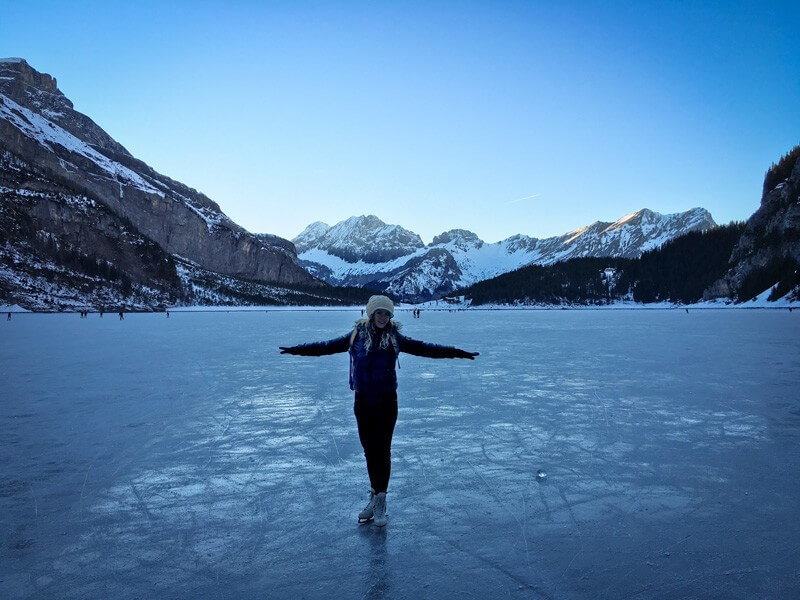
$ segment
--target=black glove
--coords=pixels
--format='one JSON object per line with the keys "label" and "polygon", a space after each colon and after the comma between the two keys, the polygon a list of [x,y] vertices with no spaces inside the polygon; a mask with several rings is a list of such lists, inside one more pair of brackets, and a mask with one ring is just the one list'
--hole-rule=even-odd
{"label": "black glove", "polygon": [[292,347],[279,347],[281,355],[282,354],[298,354],[298,352]]}
{"label": "black glove", "polygon": [[463,351],[461,358],[465,358],[471,360],[475,360],[473,359],[481,353],[478,352],[473,352]]}

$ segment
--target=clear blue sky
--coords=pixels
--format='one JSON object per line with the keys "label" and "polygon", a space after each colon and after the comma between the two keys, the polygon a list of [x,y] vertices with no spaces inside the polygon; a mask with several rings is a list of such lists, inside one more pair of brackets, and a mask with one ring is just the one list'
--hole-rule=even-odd
{"label": "clear blue sky", "polygon": [[0,0],[0,57],[24,57],[34,68],[53,75],[68,98],[130,151],[159,171],[207,194],[234,220],[252,232],[268,232],[291,238],[313,221],[337,222],[351,216],[371,213],[419,233],[425,242],[448,228],[468,228],[490,243],[520,232],[539,238],[559,234],[598,220],[612,220],[643,207],[667,213],[705,206],[719,223],[745,219],[757,208],[765,169],[800,141],[800,3],[796,1],[708,2],[301,2],[153,2]]}

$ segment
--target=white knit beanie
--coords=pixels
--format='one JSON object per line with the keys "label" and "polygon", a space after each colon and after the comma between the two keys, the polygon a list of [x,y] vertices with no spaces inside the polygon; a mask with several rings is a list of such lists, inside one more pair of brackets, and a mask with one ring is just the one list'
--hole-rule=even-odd
{"label": "white knit beanie", "polygon": [[374,312],[379,309],[387,310],[393,317],[394,309],[394,305],[391,299],[382,295],[374,295],[369,298],[366,307],[367,317],[371,318]]}

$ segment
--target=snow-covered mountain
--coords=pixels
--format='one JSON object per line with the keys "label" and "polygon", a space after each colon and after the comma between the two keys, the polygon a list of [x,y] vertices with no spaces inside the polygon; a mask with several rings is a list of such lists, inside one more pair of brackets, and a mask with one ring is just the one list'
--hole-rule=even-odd
{"label": "snow-covered mountain", "polygon": [[350,263],[361,261],[372,264],[380,264],[411,254],[425,246],[420,236],[397,225],[388,225],[375,216],[352,217],[332,227],[320,222],[316,222],[310,225],[293,240],[299,254],[315,248]]}
{"label": "snow-covered mountain", "polygon": [[613,223],[599,222],[555,237],[539,239],[523,235],[516,235],[496,243],[486,243],[470,231],[455,229],[437,235],[427,247],[418,235],[396,225],[388,225],[374,215],[349,218],[332,227],[320,222],[313,223],[294,239],[301,265],[318,277],[334,285],[367,286],[384,290],[401,298],[416,301],[440,297],[458,288],[531,264],[546,265],[573,258],[610,256],[633,258],[689,231],[706,230],[716,225],[709,211],[695,207],[687,212],[663,215],[646,208],[622,217]]}
{"label": "snow-covered mountain", "polygon": [[215,202],[190,187],[160,174],[133,156],[88,117],[75,110],[71,101],[59,90],[53,76],[36,71],[23,58],[0,59],[0,265],[0,300],[36,308],[97,305],[112,303],[146,306],[171,303],[188,291],[175,266],[176,261],[228,277],[236,277],[263,284],[321,286],[298,263],[292,244],[275,236],[256,237],[229,219]]}

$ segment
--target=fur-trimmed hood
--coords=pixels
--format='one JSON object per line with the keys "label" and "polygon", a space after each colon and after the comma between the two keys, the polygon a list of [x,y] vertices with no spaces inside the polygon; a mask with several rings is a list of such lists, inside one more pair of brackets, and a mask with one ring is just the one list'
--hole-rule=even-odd
{"label": "fur-trimmed hood", "polygon": [[[401,332],[403,325],[400,321],[396,321],[393,317],[389,322],[388,326],[393,326],[397,332]],[[363,318],[359,318],[354,323],[354,327],[357,328],[360,326],[367,326],[369,323],[369,319]]]}
{"label": "fur-trimmed hood", "polygon": [[[379,349],[386,349],[391,345],[394,349],[396,354],[399,354],[399,347],[396,336],[402,330],[403,326],[400,322],[391,319],[381,335],[378,345]],[[351,348],[357,336],[360,336],[364,341],[364,347],[368,353],[373,345],[373,334],[378,332],[372,327],[369,320],[363,318],[355,321],[353,334],[351,338]]]}

